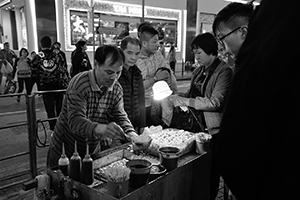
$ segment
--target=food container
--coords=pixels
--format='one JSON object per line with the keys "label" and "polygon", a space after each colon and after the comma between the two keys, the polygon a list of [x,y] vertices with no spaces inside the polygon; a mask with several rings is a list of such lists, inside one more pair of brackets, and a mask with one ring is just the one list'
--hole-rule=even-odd
{"label": "food container", "polygon": [[131,169],[130,177],[129,182],[129,187],[132,189],[136,189],[148,183],[149,179],[150,170],[152,165],[148,160],[137,159],[135,160],[131,160],[126,163],[126,166]]}
{"label": "food container", "polygon": [[168,170],[166,171],[170,171],[176,168],[177,168],[178,164],[179,156],[180,158],[180,153],[181,153],[179,148],[175,147],[161,147],[160,149],[159,147],[159,151],[161,162],[161,164]]}
{"label": "food container", "polygon": [[166,173],[167,170],[166,169],[164,166],[159,164],[160,165],[152,165],[151,170],[150,168],[150,172],[149,181],[150,181],[154,180],[159,177]]}

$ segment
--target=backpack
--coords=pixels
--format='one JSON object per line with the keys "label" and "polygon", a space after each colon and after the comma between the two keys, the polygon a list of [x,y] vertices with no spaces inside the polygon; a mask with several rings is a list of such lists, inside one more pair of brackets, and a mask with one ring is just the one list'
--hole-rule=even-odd
{"label": "backpack", "polygon": [[11,94],[15,93],[17,86],[16,81],[9,79],[11,80],[9,80],[5,83],[4,90],[4,94]]}
{"label": "backpack", "polygon": [[40,59],[38,63],[39,63],[39,71],[40,81],[41,85],[54,83],[58,83],[60,87],[56,89],[66,89],[68,85],[69,79],[67,70],[65,66],[65,60],[61,53],[57,53],[53,51],[49,50],[44,51],[39,53]]}

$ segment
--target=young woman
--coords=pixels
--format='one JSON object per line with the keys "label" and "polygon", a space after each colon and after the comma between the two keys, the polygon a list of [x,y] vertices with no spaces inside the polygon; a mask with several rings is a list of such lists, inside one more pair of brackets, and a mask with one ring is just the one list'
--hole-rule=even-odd
{"label": "young woman", "polygon": [[[27,49],[26,48],[22,48],[20,51],[19,56],[21,57],[17,58],[17,59],[15,63],[17,71],[18,83],[18,93],[22,93],[24,89],[24,82],[25,84],[26,90],[26,94],[29,95],[31,95],[32,88],[31,85],[31,62],[29,58],[28,57],[29,53]],[[20,102],[20,96],[17,97],[17,102]]]}

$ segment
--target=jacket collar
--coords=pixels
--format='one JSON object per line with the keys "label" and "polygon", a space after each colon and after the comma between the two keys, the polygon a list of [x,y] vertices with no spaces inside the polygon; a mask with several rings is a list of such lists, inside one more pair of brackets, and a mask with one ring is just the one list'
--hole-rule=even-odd
{"label": "jacket collar", "polygon": [[88,73],[91,86],[92,91],[97,92],[99,92],[104,93],[107,89],[106,87],[102,85],[100,87],[97,83],[95,73],[95,69],[91,70]]}

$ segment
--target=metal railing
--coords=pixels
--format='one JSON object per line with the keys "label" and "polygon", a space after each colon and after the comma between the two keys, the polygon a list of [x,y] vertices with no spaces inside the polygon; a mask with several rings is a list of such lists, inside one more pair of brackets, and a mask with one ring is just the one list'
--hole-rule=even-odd
{"label": "metal railing", "polygon": [[[26,110],[27,118],[26,122],[16,123],[18,124],[10,125],[0,126],[0,130],[23,126],[27,126],[28,136],[28,151],[21,152],[0,158],[0,163],[7,160],[20,157],[20,156],[29,155],[29,166],[30,178],[29,180],[33,179],[37,176],[38,171],[37,162],[37,147],[42,148],[49,146],[47,142],[46,122],[57,119],[57,117],[53,118],[41,119],[37,119],[36,110],[36,101],[35,99],[37,94],[53,93],[58,92],[64,92],[67,90],[53,90],[49,91],[40,91],[36,92],[32,95],[27,95],[20,93],[0,95],[0,99],[5,98],[17,96],[25,96],[26,100]],[[17,181],[0,187],[0,190],[7,188],[27,182],[28,180]],[[44,141],[41,140],[38,134],[38,127],[39,123],[44,131],[45,137]],[[0,177],[0,181],[7,180],[14,177],[4,177],[2,180]],[[24,171],[15,175],[18,176],[25,174],[28,170]]]}

